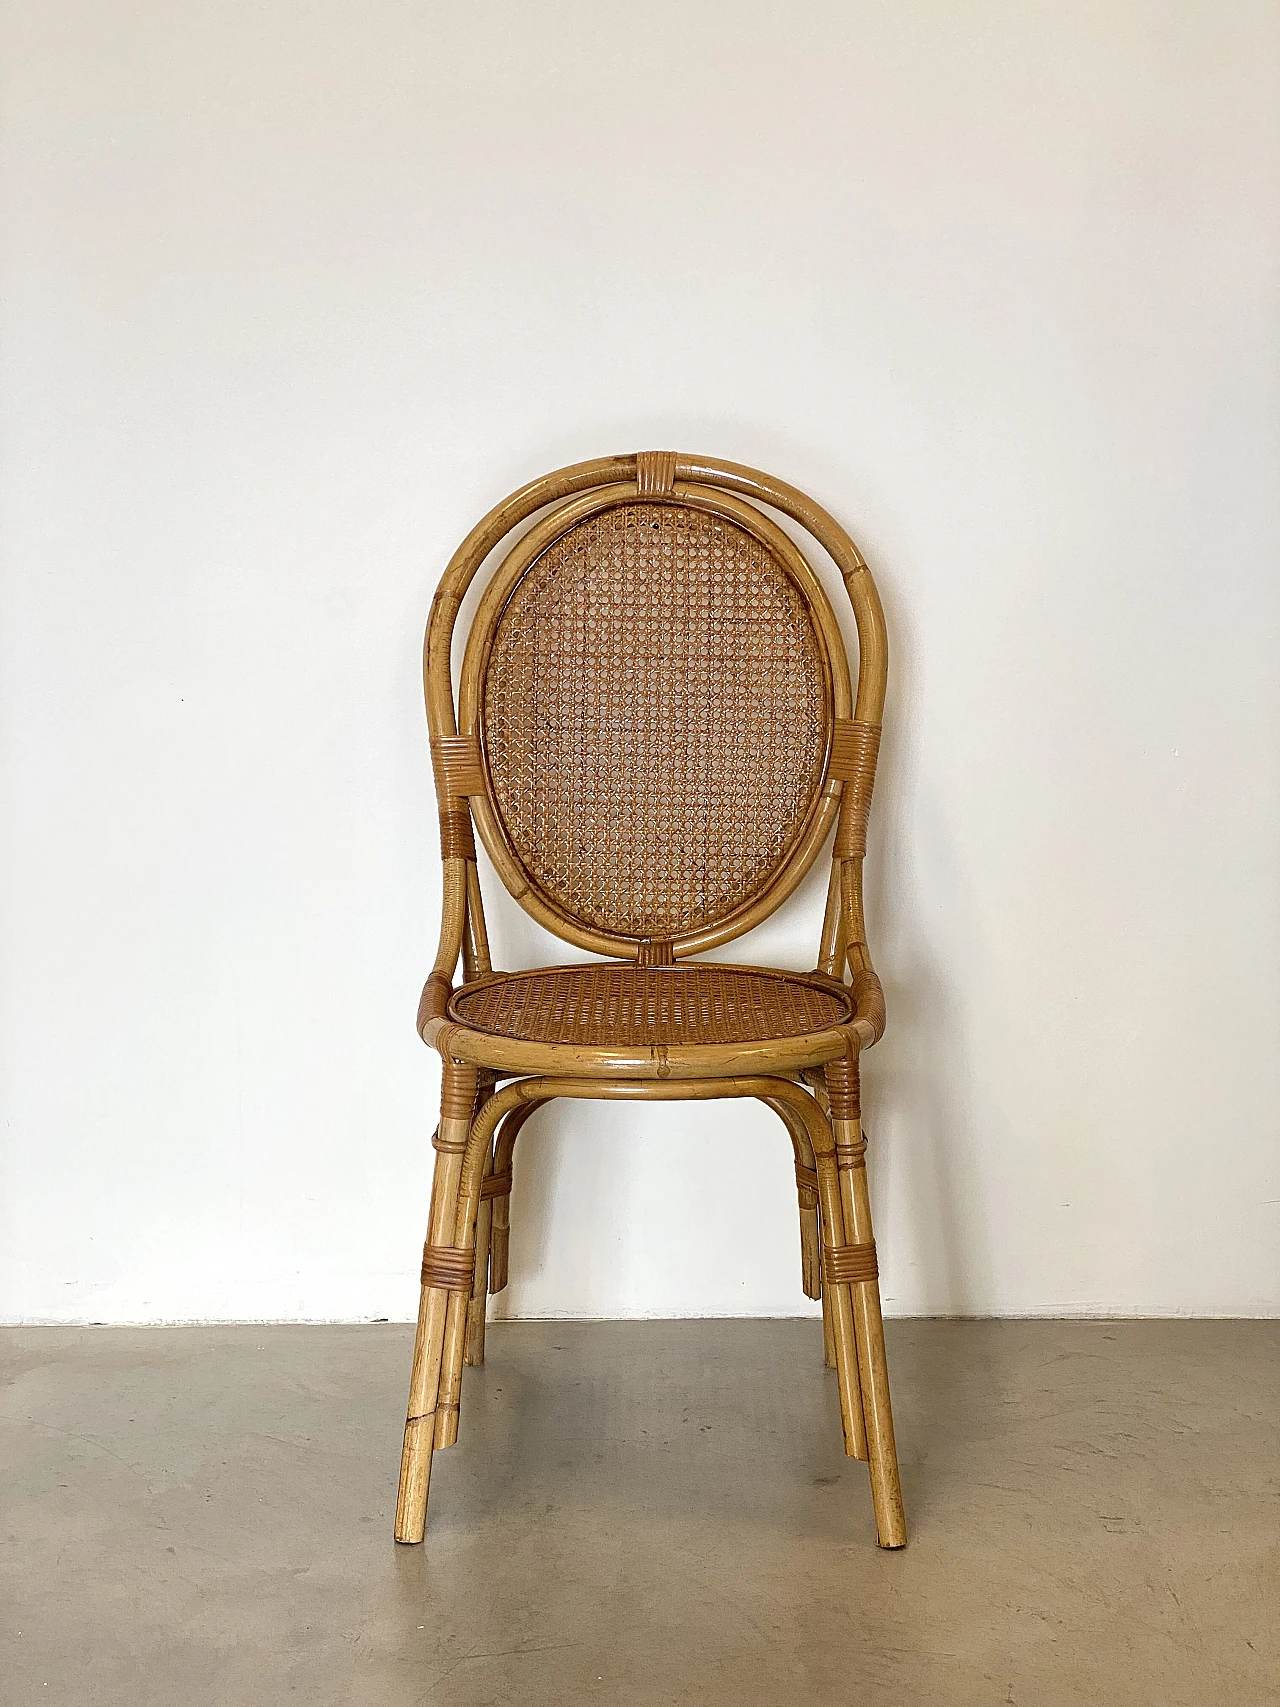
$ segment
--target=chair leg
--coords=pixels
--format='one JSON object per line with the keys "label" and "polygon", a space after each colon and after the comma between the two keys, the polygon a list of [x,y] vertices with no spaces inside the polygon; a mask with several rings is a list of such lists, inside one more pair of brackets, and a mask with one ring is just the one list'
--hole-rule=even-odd
{"label": "chair leg", "polygon": [[865,1162],[866,1144],[861,1131],[856,1063],[839,1062],[828,1068],[828,1084],[832,1108],[841,1203],[850,1255],[847,1259],[869,1460],[869,1465],[879,1544],[889,1549],[906,1545],[906,1531],[894,1432],[873,1231]]}
{"label": "chair leg", "polygon": [[802,1275],[802,1289],[808,1298],[822,1300],[823,1347],[824,1367],[836,1368],[835,1342],[829,1289],[823,1285],[821,1271],[822,1236],[816,1175],[814,1168],[805,1168],[797,1158],[796,1170],[799,1213]]}
{"label": "chair leg", "polygon": [[804,1122],[784,1099],[774,1097],[764,1099],[783,1122],[792,1141],[799,1217],[802,1291],[811,1299],[819,1299],[821,1290],[821,1250],[818,1211],[818,1193],[812,1145]]}
{"label": "chair leg", "polygon": [[[469,1292],[451,1294],[446,1315],[444,1349],[436,1413],[434,1444],[437,1451],[456,1444],[460,1422],[460,1402],[464,1364],[483,1363],[483,1332],[487,1298],[487,1204],[482,1204],[486,1226],[485,1247],[481,1250],[479,1244],[481,1214],[477,1212],[475,1230],[475,1266]],[[492,1094],[492,1085],[480,1085],[473,1111],[473,1121]],[[473,1355],[473,1322],[476,1311],[476,1290],[479,1294],[480,1337],[477,1357]],[[489,1173],[492,1163],[492,1144],[486,1148],[485,1172]]]}
{"label": "chair leg", "polygon": [[[835,1330],[831,1302],[831,1290],[823,1283],[820,1294],[822,1305],[824,1361],[825,1368],[836,1368]],[[820,1070],[802,1076],[829,1121],[830,1113],[824,1073]],[[825,1237],[820,1228],[820,1237]]]}
{"label": "chair leg", "polygon": [[840,1186],[833,1141],[828,1137],[830,1148],[814,1149],[821,1203],[824,1244],[823,1295],[831,1326],[833,1360],[838,1379],[841,1414],[846,1455],[866,1462],[868,1452],[850,1287],[832,1277],[833,1253],[844,1244],[844,1227],[840,1199]]}
{"label": "chair leg", "polygon": [[[466,1311],[464,1362],[468,1367],[482,1365],[484,1361],[490,1262],[493,1196],[483,1191],[477,1217],[475,1244],[475,1271],[471,1296]],[[493,1149],[491,1145],[485,1161],[484,1178],[487,1182],[493,1174]]]}
{"label": "chair leg", "polygon": [[395,1539],[408,1543],[420,1542],[424,1535],[448,1307],[456,1292],[451,1289],[447,1261],[442,1266],[438,1253],[453,1246],[458,1212],[458,1195],[465,1147],[476,1093],[476,1069],[445,1061],[442,1095],[442,1118],[433,1142],[437,1151],[428,1234],[426,1243],[395,1523]]}
{"label": "chair leg", "polygon": [[509,1274],[510,1194],[509,1190],[493,1196],[491,1207],[489,1233],[489,1287],[491,1294],[496,1295],[507,1287]]}
{"label": "chair leg", "polygon": [[[471,1299],[467,1309],[464,1354],[464,1361],[467,1366],[483,1365],[484,1359],[491,1244],[492,1196],[484,1192],[477,1217],[476,1238],[476,1264]],[[484,1175],[486,1181],[492,1177],[494,1145],[490,1144],[486,1156]],[[479,1101],[479,1107],[493,1093],[491,1089],[487,1094],[482,1091]]]}
{"label": "chair leg", "polygon": [[466,1339],[473,1280],[469,1280],[466,1290],[451,1291],[448,1300],[443,1338],[443,1348],[434,1426],[434,1446],[438,1451],[456,1444],[459,1430],[460,1402]]}
{"label": "chair leg", "polygon": [[831,1369],[836,1368],[835,1332],[832,1308],[832,1288],[824,1282],[821,1287],[821,1292],[823,1339],[823,1351],[824,1367]]}
{"label": "chair leg", "polygon": [[492,1182],[493,1191],[489,1233],[489,1292],[495,1295],[504,1289],[508,1283],[511,1189],[515,1142],[527,1119],[550,1098],[535,1098],[511,1109],[502,1120],[495,1137]]}
{"label": "chair leg", "polygon": [[803,1161],[798,1153],[795,1164],[800,1236],[802,1290],[809,1299],[818,1299],[821,1294],[821,1252],[819,1218],[819,1204],[816,1176],[811,1157]]}

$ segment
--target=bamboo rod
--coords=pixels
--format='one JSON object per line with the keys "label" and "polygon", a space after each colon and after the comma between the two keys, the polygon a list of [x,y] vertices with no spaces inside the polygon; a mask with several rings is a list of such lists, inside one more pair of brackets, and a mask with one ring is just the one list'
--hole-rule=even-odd
{"label": "bamboo rod", "polygon": [[841,875],[838,863],[833,860],[829,881],[818,959],[818,969],[828,976],[842,978],[841,940],[842,932],[842,898]]}
{"label": "bamboo rod", "polygon": [[[446,1318],[449,1293],[427,1283],[425,1277],[421,1287],[395,1525],[395,1539],[405,1542],[419,1542],[424,1534]],[[457,1211],[457,1197],[463,1162],[463,1150],[470,1123],[468,1118],[452,1115],[441,1119],[437,1140],[439,1146],[433,1180],[427,1247],[440,1245],[451,1239]],[[446,1097],[450,1079],[457,1083],[460,1070],[445,1063]]]}
{"label": "bamboo rod", "polygon": [[467,974],[469,980],[488,973],[492,970],[482,894],[477,864],[473,859],[467,862],[466,885],[467,946],[470,965]]}
{"label": "bamboo rod", "polygon": [[[467,1309],[464,1360],[467,1366],[478,1366],[484,1363],[491,1243],[491,1233],[494,1199],[482,1197],[477,1216],[475,1243],[476,1257],[472,1293]],[[483,1179],[491,1178],[494,1168],[494,1155],[492,1146],[485,1162]]]}
{"label": "bamboo rod", "polygon": [[[878,1280],[870,1279],[850,1285],[873,1499],[880,1546],[893,1549],[905,1545],[906,1532],[895,1443]],[[855,1246],[875,1248],[860,1119],[836,1119],[833,1124],[840,1155],[853,1157],[852,1165],[841,1165],[838,1179],[847,1239]]]}

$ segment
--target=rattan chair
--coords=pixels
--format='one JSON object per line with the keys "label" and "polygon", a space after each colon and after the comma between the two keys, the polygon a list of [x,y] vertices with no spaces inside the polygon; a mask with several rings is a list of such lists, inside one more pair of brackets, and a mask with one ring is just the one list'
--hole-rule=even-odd
{"label": "rattan chair", "polygon": [[[800,492],[746,466],[657,451],[576,464],[528,484],[492,511],[467,538],[445,571],[430,612],[423,669],[445,865],[440,947],[419,1008],[419,1034],[442,1055],[442,1105],[395,1525],[398,1541],[423,1539],[433,1450],[456,1441],[463,1365],[483,1360],[486,1295],[506,1285],[512,1150],[532,1110],[555,1097],[667,1100],[756,1097],[779,1114],[795,1150],[804,1291],[822,1298],[827,1361],[836,1367],[846,1453],[868,1461],[879,1543],[892,1548],[905,1542],[859,1106],[859,1053],[882,1035],[885,1006],[865,941],[861,876],[886,681],[887,648],[880,599],[863,558],[835,520]],[[810,974],[689,959],[735,938],[774,912],[808,872],[834,826],[833,862],[817,966]],[[491,969],[472,821],[503,884],[537,922],[604,961],[505,974]],[[800,524],[837,565],[853,607],[860,642],[856,696],[835,613],[804,555],[760,503]],[[469,630],[455,711],[450,654],[467,587],[495,547],[537,514],[491,574]]]}

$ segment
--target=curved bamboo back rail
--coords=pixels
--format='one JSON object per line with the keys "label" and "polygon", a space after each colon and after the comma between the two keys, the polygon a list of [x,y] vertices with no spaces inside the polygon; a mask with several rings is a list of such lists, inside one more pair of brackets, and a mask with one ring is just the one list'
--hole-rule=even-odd
{"label": "curved bamboo back rail", "polygon": [[[867,565],[851,539],[827,512],[798,490],[750,467],[681,453],[654,452],[603,458],[567,467],[529,483],[494,508],[465,539],[445,571],[432,605],[424,651],[424,684],[439,802],[446,891],[439,950],[424,1002],[425,1019],[442,1016],[460,955],[468,980],[490,970],[473,830],[475,824],[507,889],[538,922],[579,947],[643,964],[663,965],[730,940],[767,918],[795,888],[814,861],[834,822],[833,870],[817,965],[827,976],[852,977],[862,1042],[874,1042],[883,1029],[883,1002],[866,943],[862,903],[862,867],[887,676],[887,643],[880,601]],[[573,904],[575,873],[532,874],[529,845],[517,846],[485,746],[485,694],[505,616],[533,568],[555,550],[580,549],[581,529],[628,507],[631,513],[692,534],[691,518],[712,518],[720,540],[750,539],[773,571],[777,592],[766,615],[779,636],[780,654],[800,644],[788,628],[787,598],[801,604],[814,636],[811,674],[822,673],[822,752],[811,786],[795,789],[780,854],[717,908],[656,909],[660,930],[610,892],[608,871],[593,873],[599,893],[594,909]],[[792,518],[824,548],[839,569],[855,618],[860,643],[855,695],[837,623],[820,584],[803,555],[760,505]],[[491,576],[472,626],[457,704],[450,660],[458,612],[477,572],[496,547],[537,513],[544,512]],[[609,692],[600,703],[615,721],[636,715],[623,693]],[[625,608],[625,578],[608,583]],[[809,734],[794,743],[802,760],[814,738]],[[662,787],[660,768],[651,775],[651,787]],[[757,677],[766,683],[770,666],[767,658]]]}

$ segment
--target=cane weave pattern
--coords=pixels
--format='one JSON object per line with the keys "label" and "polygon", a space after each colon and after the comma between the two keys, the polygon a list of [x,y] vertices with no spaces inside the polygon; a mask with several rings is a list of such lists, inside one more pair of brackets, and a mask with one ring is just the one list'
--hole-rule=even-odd
{"label": "cane weave pattern", "polygon": [[496,626],[483,692],[482,721],[494,802],[515,851],[537,885],[562,912],[589,927],[625,937],[669,940],[730,916],[766,886],[794,848],[822,785],[830,718],[827,666],[805,599],[768,548],[735,522],[676,503],[634,501],[585,519],[552,543],[523,575]]}
{"label": "cane weave pattern", "polygon": [[449,1011],[458,1022],[479,1031],[527,1041],[614,1048],[756,1042],[821,1032],[848,1022],[852,1007],[838,987],[789,974],[701,963],[649,969],[629,964],[604,963],[511,974],[456,993]]}

